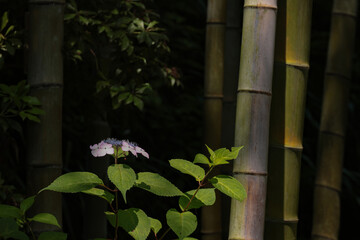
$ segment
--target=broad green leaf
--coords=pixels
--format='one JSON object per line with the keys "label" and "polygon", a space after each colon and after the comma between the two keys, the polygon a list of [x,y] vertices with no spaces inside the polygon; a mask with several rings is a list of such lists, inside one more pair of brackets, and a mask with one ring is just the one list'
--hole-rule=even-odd
{"label": "broad green leaf", "polygon": [[0,217],[8,218],[6,217],[13,218],[20,218],[22,217],[22,213],[20,209],[16,207],[8,205],[2,204],[0,204]]}
{"label": "broad green leaf", "polygon": [[33,204],[36,196],[32,196],[30,197],[29,197],[23,200],[20,204],[20,208],[23,212],[24,214]]}
{"label": "broad green leaf", "polygon": [[169,161],[169,162],[171,166],[172,167],[176,169],[185,174],[187,174],[192,176],[198,181],[202,181],[205,176],[205,170],[202,168],[189,161],[181,159],[173,159]]}
{"label": "broad green leaf", "polygon": [[236,179],[230,176],[224,175],[219,175],[214,177],[209,180],[215,188],[232,198],[234,198],[240,201],[243,201],[246,197],[246,191],[241,183]]}
{"label": "broad green leaf", "polygon": [[210,167],[210,162],[208,158],[204,155],[199,153],[198,155],[197,153],[194,159],[193,163],[208,164]]}
{"label": "broad green leaf", "polygon": [[156,235],[158,232],[162,227],[162,225],[160,221],[156,219],[149,217],[151,229]]}
{"label": "broad green leaf", "polygon": [[45,190],[50,190],[58,192],[69,193],[75,193],[90,189],[98,185],[104,184],[103,183],[103,181],[96,175],[92,173],[88,172],[72,172],[63,175],[54,180],[49,186],[39,191],[39,193]]}
{"label": "broad green leaf", "polygon": [[109,192],[105,190],[96,188],[92,188],[92,189],[82,191],[82,193],[83,193],[91,195],[97,196],[104,199],[111,204],[114,199],[114,195]]}
{"label": "broad green leaf", "polygon": [[198,240],[198,239],[190,237],[187,237],[182,240]]}
{"label": "broad green leaf", "polygon": [[[145,240],[149,234],[150,233],[151,223],[150,218],[140,209],[135,208],[132,208],[124,210],[119,210],[118,215],[118,225],[124,229],[130,235],[135,239],[138,240]],[[110,212],[105,212],[107,218],[113,227],[115,227],[116,222],[116,218],[114,213]]]}
{"label": "broad green leaf", "polygon": [[169,181],[163,177],[156,173],[146,172],[141,172],[139,173],[138,174],[138,179],[136,180],[136,184],[135,186],[143,189],[160,196],[166,196],[170,197],[175,196],[180,196],[184,194],[174,185]]}
{"label": "broad green leaf", "polygon": [[[187,209],[188,210],[196,208],[199,208],[203,206],[209,206],[214,204],[216,199],[215,193],[215,189],[213,188],[202,188],[204,189],[199,189],[194,198]],[[187,192],[186,191],[185,195],[180,197],[179,200],[179,205],[182,211],[183,210],[185,209],[196,190],[192,190]]]}
{"label": "broad green leaf", "polygon": [[[13,218],[0,218],[0,237],[10,238],[11,237],[18,232],[20,231],[18,229],[19,227],[16,222]],[[14,239],[18,239],[20,238],[16,238]]]}
{"label": "broad green leaf", "polygon": [[170,209],[166,214],[167,223],[170,228],[174,231],[179,238],[181,240],[193,233],[196,229],[197,225],[197,219],[195,215],[193,213],[189,212],[185,212],[181,213],[179,212],[175,209]]}
{"label": "broad green leaf", "polygon": [[108,176],[110,180],[120,191],[126,203],[126,193],[130,188],[134,186],[136,179],[136,175],[133,169],[127,165],[125,164],[114,164],[108,167]]}
{"label": "broad green leaf", "polygon": [[62,232],[42,232],[39,236],[38,240],[66,240],[67,238],[67,234]]}
{"label": "broad green leaf", "polygon": [[29,237],[23,232],[18,230],[16,231],[15,231],[8,235],[8,236],[10,239],[25,240],[29,240]]}
{"label": "broad green leaf", "polygon": [[48,224],[54,225],[60,228],[61,228],[55,216],[49,213],[40,213],[31,218],[29,218],[29,220],[38,222]]}

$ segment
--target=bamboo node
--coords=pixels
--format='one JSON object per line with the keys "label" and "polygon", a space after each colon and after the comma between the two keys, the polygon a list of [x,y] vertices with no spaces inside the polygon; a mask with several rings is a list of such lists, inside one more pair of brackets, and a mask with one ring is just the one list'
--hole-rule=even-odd
{"label": "bamboo node", "polygon": [[268,9],[272,9],[276,10],[278,9],[277,6],[265,4],[244,4],[244,8],[257,8]]}
{"label": "bamboo node", "polygon": [[272,96],[272,93],[270,92],[258,90],[252,89],[238,89],[237,91],[238,93],[242,92],[253,93],[261,94],[269,96]]}
{"label": "bamboo node", "polygon": [[249,175],[262,176],[266,176],[269,174],[266,172],[257,172],[241,171],[235,171],[234,170],[233,175],[242,175],[240,174]]}

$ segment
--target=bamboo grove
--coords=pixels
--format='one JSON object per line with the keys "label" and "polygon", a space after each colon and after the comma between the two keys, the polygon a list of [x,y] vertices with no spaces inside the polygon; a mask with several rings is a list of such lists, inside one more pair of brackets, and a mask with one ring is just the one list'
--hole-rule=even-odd
{"label": "bamboo grove", "polygon": [[[217,194],[215,205],[203,207],[199,213],[199,230],[196,237],[203,240],[293,240],[299,237],[299,213],[301,168],[303,164],[305,123],[308,80],[311,69],[311,36],[314,0],[206,0],[206,19],[204,39],[204,76],[202,98],[202,141],[214,150],[222,147],[243,146],[234,162],[217,170],[216,175],[224,174],[231,175],[245,187],[247,197],[244,201],[230,200]],[[351,86],[356,38],[358,0],[332,0],[331,26],[327,50],[326,68],[323,79],[316,79],[323,88],[321,115],[319,119],[317,153],[316,166],[313,197],[311,240],[339,240],[341,213],[341,199],[348,107]],[[39,99],[46,114],[40,116],[41,123],[30,123],[26,125],[26,137],[28,144],[26,155],[26,177],[28,194],[33,194],[51,183],[64,169],[63,123],[64,63],[64,22],[65,0],[27,0],[28,12],[26,16],[26,32],[25,67],[31,94]],[[106,217],[102,216],[108,205],[87,199],[83,204],[87,210],[82,224],[90,227],[84,231],[87,238],[108,234]],[[33,210],[37,212],[49,212],[55,215],[62,227],[66,219],[63,208],[63,200],[61,194],[47,191],[40,194]],[[107,119],[106,109],[91,120],[87,129],[86,142],[95,142],[116,132]],[[87,169],[103,175],[107,164],[87,156]],[[33,229],[36,234],[46,231],[53,231],[57,228],[38,224]],[[141,99],[138,116],[143,113],[144,104]],[[170,74],[176,75],[177,71],[166,66]],[[152,31],[150,26],[146,31]]]}

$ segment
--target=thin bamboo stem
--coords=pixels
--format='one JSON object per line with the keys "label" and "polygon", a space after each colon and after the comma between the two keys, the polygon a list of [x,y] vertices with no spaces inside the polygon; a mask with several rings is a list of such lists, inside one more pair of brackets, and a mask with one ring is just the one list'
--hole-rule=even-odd
{"label": "thin bamboo stem", "polygon": [[352,62],[356,27],[357,5],[357,0],[334,0],[333,7],[327,64],[324,81],[324,87],[323,104],[320,127],[318,149],[317,170],[315,183],[314,204],[313,224],[312,235],[312,240],[325,239],[338,239],[340,220],[340,199],[343,157],[344,153],[344,142],[347,113],[347,108],[348,94],[350,85]]}
{"label": "thin bamboo stem", "polygon": [[[224,67],[224,44],[225,32],[226,10],[226,0],[208,0],[207,16],[206,37],[205,61],[204,108],[204,141],[212,148],[219,148],[221,144],[222,105],[223,91]],[[201,229],[202,239],[207,240],[216,240],[221,239],[222,230],[221,225],[221,202],[218,192],[217,194],[217,200],[213,206],[203,208],[201,215]]]}
{"label": "thin bamboo stem", "polygon": [[247,191],[247,199],[242,202],[232,200],[231,206],[229,239],[233,240],[237,239],[246,240],[262,240],[263,236],[265,208],[267,165],[268,141],[270,110],[272,79],[274,56],[275,33],[277,0],[245,0],[244,5],[243,30],[242,37],[239,79],[238,83],[237,104],[235,134],[235,145],[238,146],[244,145],[244,149],[240,152],[238,157],[234,162],[233,173],[235,178],[241,182]]}

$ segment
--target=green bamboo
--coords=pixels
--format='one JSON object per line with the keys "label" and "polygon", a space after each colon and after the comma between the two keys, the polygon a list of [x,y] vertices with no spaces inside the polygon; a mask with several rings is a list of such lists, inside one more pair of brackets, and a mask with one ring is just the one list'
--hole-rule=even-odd
{"label": "green bamboo", "polygon": [[[61,51],[63,38],[63,9],[65,0],[29,0],[28,35],[29,46],[28,59],[28,81],[30,85],[32,95],[37,97],[41,101],[43,110],[46,112],[41,118],[41,124],[34,123],[28,126],[28,141],[27,158],[28,172],[27,176],[28,190],[31,195],[35,194],[42,188],[48,185],[57,177],[61,174],[62,168],[62,100],[63,78],[63,70],[62,55]],[[61,195],[58,193],[46,191],[39,194],[32,210],[37,213],[46,212],[54,214],[61,225],[62,219]],[[46,224],[34,224],[32,229],[36,232],[59,230],[54,226]]]}
{"label": "green bamboo", "polygon": [[244,149],[241,150],[238,158],[234,161],[233,174],[243,185],[247,192],[247,197],[245,201],[241,202],[232,199],[230,217],[229,239],[234,240],[263,240],[265,212],[267,166],[268,140],[270,111],[272,80],[274,56],[275,32],[277,4],[277,0],[245,0],[244,7],[243,27],[241,51],[239,79],[238,83],[237,104],[235,134],[235,146],[239,146],[244,145]]}
{"label": "green bamboo", "polygon": [[[221,133],[222,111],[223,88],[224,70],[224,44],[225,32],[226,10],[226,0],[209,0],[207,10],[206,42],[205,57],[205,65],[204,102],[204,140],[207,145],[214,149],[220,148],[221,143]],[[217,200],[213,206],[203,208],[201,215],[201,232],[203,240],[216,240],[221,239],[222,230],[221,215],[221,204],[220,195],[217,193]]]}
{"label": "green bamboo", "polygon": [[340,220],[340,197],[341,187],[342,165],[344,150],[344,141],[346,128],[347,106],[349,88],[350,84],[352,63],[356,26],[357,0],[334,0],[333,7],[327,64],[324,81],[324,90],[322,111],[319,136],[316,180],[315,181],[314,206],[312,237],[313,240],[327,239],[338,239]]}
{"label": "green bamboo", "polygon": [[309,67],[310,40],[311,20],[312,0],[279,0],[278,9],[275,55],[274,80],[273,81],[273,98],[271,108],[269,152],[268,184],[267,195],[265,235],[265,239],[296,239],[298,217],[297,213],[298,207],[300,173],[302,146],[303,125],[305,109],[306,89],[306,85]]}
{"label": "green bamboo", "polygon": [[[224,94],[223,101],[222,124],[222,146],[229,148],[234,147],[234,136],[235,122],[237,85],[239,73],[241,37],[241,23],[242,11],[241,13],[242,5],[240,0],[227,0],[225,40],[224,78],[223,93]],[[222,229],[229,229],[230,211],[231,198],[221,194],[222,204]],[[222,172],[227,175],[231,175],[232,173],[233,163],[222,166]],[[228,231],[223,231],[222,239],[228,239]]]}

